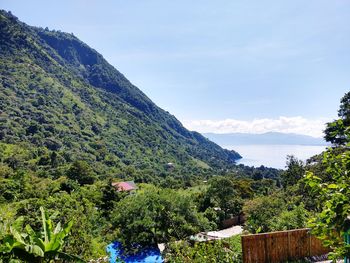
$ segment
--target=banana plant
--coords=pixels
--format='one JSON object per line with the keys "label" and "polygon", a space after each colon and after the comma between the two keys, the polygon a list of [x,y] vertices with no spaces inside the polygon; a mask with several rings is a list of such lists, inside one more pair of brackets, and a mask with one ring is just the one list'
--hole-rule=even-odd
{"label": "banana plant", "polygon": [[42,206],[40,207],[43,232],[35,232],[30,225],[26,225],[23,232],[23,226],[24,218],[19,216],[9,228],[8,234],[0,238],[0,253],[5,257],[24,260],[26,262],[85,262],[85,261],[75,256],[62,252],[62,249],[64,245],[64,239],[68,236],[74,222],[70,221],[62,227],[60,222],[54,227],[52,220],[53,216],[49,217]]}

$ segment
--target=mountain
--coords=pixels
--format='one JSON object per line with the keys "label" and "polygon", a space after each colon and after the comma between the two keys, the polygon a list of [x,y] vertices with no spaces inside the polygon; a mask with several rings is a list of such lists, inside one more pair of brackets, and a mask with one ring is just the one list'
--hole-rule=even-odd
{"label": "mountain", "polygon": [[225,134],[207,133],[202,134],[209,139],[224,147],[224,146],[243,145],[317,145],[322,146],[328,144],[321,138],[317,138],[305,135],[288,133],[270,132],[260,134],[236,133]]}
{"label": "mountain", "polygon": [[11,154],[13,165],[29,165],[35,169],[40,169],[45,176],[54,169],[55,173],[60,173],[59,167],[64,167],[76,160],[84,160],[90,164],[98,176],[123,172],[129,174],[139,171],[142,176],[165,176],[168,171],[166,164],[172,162],[178,169],[178,175],[185,172],[198,173],[208,168],[221,168],[233,165],[240,156],[237,152],[223,149],[198,133],[189,131],[173,116],[156,105],[141,91],[105,60],[103,56],[71,34],[26,25],[9,12],[0,10],[0,160],[10,162],[7,157]]}

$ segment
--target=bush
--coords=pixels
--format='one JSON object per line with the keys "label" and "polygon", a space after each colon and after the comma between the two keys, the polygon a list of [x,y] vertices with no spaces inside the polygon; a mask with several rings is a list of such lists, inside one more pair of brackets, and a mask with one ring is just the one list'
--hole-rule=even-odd
{"label": "bush", "polygon": [[210,262],[214,263],[218,262],[223,263],[233,263],[242,262],[241,237],[238,235],[226,239],[206,242],[194,243],[190,243],[186,241],[171,243],[169,245],[165,251],[165,258],[167,262],[180,263],[201,263]]}

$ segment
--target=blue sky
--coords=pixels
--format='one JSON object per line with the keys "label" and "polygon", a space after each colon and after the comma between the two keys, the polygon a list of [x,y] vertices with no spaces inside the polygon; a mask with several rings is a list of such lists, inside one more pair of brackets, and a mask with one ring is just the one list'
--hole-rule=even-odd
{"label": "blue sky", "polygon": [[0,8],[10,11],[28,24],[71,32],[98,51],[113,65],[160,106],[176,116],[189,128],[205,132],[260,132],[271,131],[294,132],[320,136],[325,121],[335,118],[341,97],[350,89],[350,0],[313,0],[265,1],[203,0],[199,1],[135,0],[84,1],[80,0],[40,1],[0,0]]}

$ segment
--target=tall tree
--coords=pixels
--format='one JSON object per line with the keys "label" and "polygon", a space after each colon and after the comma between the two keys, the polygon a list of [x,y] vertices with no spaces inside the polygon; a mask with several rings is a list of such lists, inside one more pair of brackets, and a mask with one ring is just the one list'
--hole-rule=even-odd
{"label": "tall tree", "polygon": [[127,197],[118,202],[111,218],[117,231],[117,238],[129,247],[136,243],[137,244],[149,246],[164,242],[168,242],[172,239],[182,239],[204,230],[209,226],[208,222],[202,215],[197,212],[193,203],[190,197],[182,195],[174,190],[166,189],[158,189],[154,187],[150,187],[135,194]]}
{"label": "tall tree", "polygon": [[310,224],[315,234],[324,241],[324,244],[330,246],[333,251],[330,255],[333,259],[344,256],[350,257],[350,246],[344,242],[344,235],[350,228],[349,220],[350,210],[350,152],[348,147],[350,140],[350,91],[341,99],[340,108],[338,112],[339,119],[327,124],[325,132],[325,139],[333,144],[334,147],[329,149],[324,153],[323,158],[324,171],[315,173],[315,172],[308,171],[304,180],[314,198],[317,208],[318,213],[311,220]]}
{"label": "tall tree", "polygon": [[209,187],[203,199],[203,203],[201,209],[204,210],[209,207],[216,207],[220,208],[223,213],[223,218],[220,219],[226,219],[232,215],[236,215],[240,213],[243,205],[243,202],[240,194],[237,190],[238,188],[233,182],[233,181],[228,178],[221,176],[217,176],[209,181]]}
{"label": "tall tree", "polygon": [[335,120],[332,122],[327,123],[327,126],[325,130],[325,135],[324,137],[326,141],[330,142],[335,145],[345,145],[348,141],[349,143],[349,135],[350,129],[349,131],[350,123],[350,92],[347,92],[341,100],[340,107],[338,111],[338,115],[339,119]]}
{"label": "tall tree", "polygon": [[316,196],[315,200],[319,213],[311,220],[310,225],[317,236],[324,241],[325,245],[330,246],[333,251],[334,252],[330,254],[333,259],[344,256],[350,257],[350,246],[344,243],[344,235],[350,228],[349,222],[348,218],[350,214],[350,175],[349,171],[350,167],[350,151],[337,155],[334,150],[330,149],[324,154],[324,162],[327,163],[327,168],[326,172],[330,175],[327,179],[321,178],[311,172],[307,173],[305,180],[311,191]]}
{"label": "tall tree", "polygon": [[70,178],[72,180],[76,181],[81,185],[88,184],[92,184],[94,181],[94,175],[92,170],[89,164],[85,161],[79,161],[81,160],[77,161],[76,161],[73,163],[68,171],[68,178]]}
{"label": "tall tree", "polygon": [[304,176],[305,172],[305,168],[303,162],[292,155],[288,155],[287,158],[286,167],[287,169],[281,174],[282,184],[285,188],[289,186],[297,184],[298,181]]}

